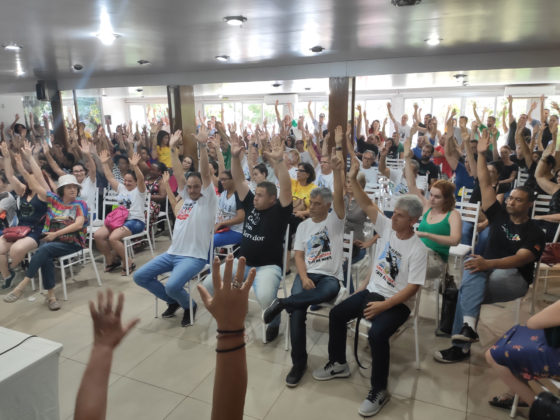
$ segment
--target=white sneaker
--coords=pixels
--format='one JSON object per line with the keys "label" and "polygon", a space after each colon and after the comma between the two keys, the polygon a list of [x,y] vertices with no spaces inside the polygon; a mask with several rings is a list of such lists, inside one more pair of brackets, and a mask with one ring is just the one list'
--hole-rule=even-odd
{"label": "white sneaker", "polygon": [[389,400],[390,396],[386,390],[375,392],[371,389],[368,396],[362,403],[359,409],[359,414],[365,417],[375,416],[381,409]]}
{"label": "white sneaker", "polygon": [[330,380],[336,378],[342,378],[350,376],[350,371],[349,367],[347,363],[341,364],[334,362],[329,362],[323,367],[317,369],[313,371],[313,378],[317,380],[322,381]]}

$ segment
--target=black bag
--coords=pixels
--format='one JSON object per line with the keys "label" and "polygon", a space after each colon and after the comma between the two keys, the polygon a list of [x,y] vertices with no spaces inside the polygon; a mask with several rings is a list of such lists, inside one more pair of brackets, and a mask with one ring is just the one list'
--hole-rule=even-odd
{"label": "black bag", "polygon": [[455,313],[458,297],[458,290],[454,284],[449,284],[445,289],[442,296],[442,300],[441,317],[439,321],[439,326],[436,335],[450,335],[452,331]]}
{"label": "black bag", "polygon": [[369,302],[378,301],[383,301],[386,299],[381,295],[374,293],[370,292],[362,307],[360,311],[360,316],[357,318],[356,323],[354,342],[354,352],[355,360],[361,369],[368,369],[362,365],[359,360],[357,351],[358,347],[359,330],[359,326],[360,322],[363,317],[362,315]]}
{"label": "black bag", "polygon": [[541,392],[536,398],[531,407],[529,414],[529,420],[551,420],[560,418],[560,398],[549,392]]}

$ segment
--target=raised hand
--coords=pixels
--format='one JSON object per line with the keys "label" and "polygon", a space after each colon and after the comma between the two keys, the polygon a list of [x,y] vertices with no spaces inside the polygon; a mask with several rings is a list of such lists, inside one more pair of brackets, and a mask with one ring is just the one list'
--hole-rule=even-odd
{"label": "raised hand", "polygon": [[111,158],[109,152],[106,150],[102,150],[99,154],[99,158],[102,164],[107,164]]}
{"label": "raised hand", "polygon": [[489,146],[490,141],[490,137],[489,133],[487,129],[484,129],[479,137],[479,140],[477,146],[477,152],[480,154],[484,154],[487,150]]}
{"label": "raised hand", "polygon": [[391,110],[392,104],[391,106],[391,102],[387,102],[386,106],[387,104],[387,109],[390,110]]}
{"label": "raised hand", "polygon": [[335,129],[335,142],[337,146],[342,146],[342,143],[344,138],[343,131],[341,125],[338,125]]}
{"label": "raised hand", "polygon": [[232,156],[237,157],[239,157],[241,153],[244,149],[244,143],[236,133],[234,132],[231,136],[230,141],[231,139],[231,150]]}
{"label": "raised hand", "polygon": [[206,126],[205,125],[201,125],[199,129],[199,130],[198,134],[192,134],[192,136],[196,139],[199,144],[206,144],[208,140],[208,131]]}
{"label": "raised hand", "polygon": [[532,102],[530,106],[530,110],[533,111],[535,108],[536,110],[537,104],[536,102]]}
{"label": "raised hand", "polygon": [[137,166],[139,162],[141,159],[140,155],[138,153],[134,153],[130,159],[129,157],[129,161],[132,166]]}
{"label": "raised hand", "polygon": [[351,179],[356,179],[360,169],[360,164],[359,160],[355,157],[353,157],[351,161],[351,166],[348,175]]}
{"label": "raised hand", "polygon": [[27,140],[24,140],[22,149],[21,150],[22,153],[26,159],[29,159],[32,155],[32,147],[31,143]]}
{"label": "raised hand", "polygon": [[180,130],[176,130],[170,137],[170,142],[169,144],[170,148],[174,148],[182,138],[182,131]]}
{"label": "raised hand", "polygon": [[245,270],[245,257],[240,257],[235,277],[232,281],[233,255],[229,254],[226,258],[224,274],[222,279],[220,273],[220,261],[218,257],[214,257],[212,275],[214,291],[213,298],[201,284],[198,285],[198,290],[205,306],[216,320],[218,329],[232,331],[244,328],[244,322],[248,307],[248,295],[256,274],[256,268],[251,268],[245,281],[243,277]]}
{"label": "raised hand", "polygon": [[162,181],[164,184],[168,184],[170,179],[170,175],[169,171],[164,171],[162,175]]}
{"label": "raised hand", "polygon": [[93,301],[89,301],[89,307],[93,322],[94,336],[94,346],[109,347],[107,348],[114,349],[132,328],[139,322],[138,318],[131,320],[123,327],[121,317],[124,301],[124,297],[123,293],[119,293],[116,306],[113,310],[113,292],[108,288],[105,299],[102,292],[98,292],[98,296],[97,309]]}
{"label": "raised hand", "polygon": [[511,104],[513,100],[513,99],[512,95],[508,95],[507,99],[508,103],[509,103]]}
{"label": "raised hand", "polygon": [[275,141],[272,145],[272,151],[264,151],[263,154],[269,161],[274,161],[272,162],[278,163],[283,159],[284,153],[284,145],[283,141],[279,140],[281,141]]}
{"label": "raised hand", "polygon": [[9,158],[9,150],[7,142],[3,141],[5,142],[0,143],[0,150],[4,158]]}
{"label": "raised hand", "polygon": [[339,170],[343,170],[343,164],[342,160],[338,157],[334,151],[333,151],[332,155],[331,153],[330,162],[331,168],[335,171]]}

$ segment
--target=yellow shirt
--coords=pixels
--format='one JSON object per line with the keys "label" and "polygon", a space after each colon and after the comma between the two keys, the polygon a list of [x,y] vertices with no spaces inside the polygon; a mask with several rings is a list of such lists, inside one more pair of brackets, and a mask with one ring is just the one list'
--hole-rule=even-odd
{"label": "yellow shirt", "polygon": [[157,146],[158,160],[163,163],[169,168],[172,166],[171,159],[170,147],[163,147]]}
{"label": "yellow shirt", "polygon": [[292,179],[292,193],[293,199],[303,199],[307,210],[309,207],[309,202],[310,194],[313,189],[317,187],[313,182],[303,187],[297,180]]}

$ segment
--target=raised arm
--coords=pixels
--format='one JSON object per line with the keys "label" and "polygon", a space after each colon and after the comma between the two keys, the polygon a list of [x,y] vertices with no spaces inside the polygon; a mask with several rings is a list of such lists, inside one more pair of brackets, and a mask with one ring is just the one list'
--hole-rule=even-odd
{"label": "raised arm", "polygon": [[146,191],[146,188],[144,176],[138,165],[138,164],[141,159],[140,155],[138,153],[134,153],[131,158],[128,159],[131,166],[136,176],[137,180],[137,187],[140,192],[143,193]]}
{"label": "raised arm", "polygon": [[283,160],[284,150],[283,142],[278,138],[273,139],[272,151],[266,151],[263,153],[268,160],[272,163],[275,174],[278,180],[280,189],[279,194],[279,200],[282,207],[288,206],[292,201],[291,181],[288,170]]}
{"label": "raised arm", "polygon": [[391,102],[387,102],[387,108],[389,117],[394,125],[395,131],[398,131],[399,127],[399,124],[395,118],[392,113],[392,107]]}
{"label": "raised arm", "polygon": [[458,166],[460,154],[459,148],[454,137],[453,120],[456,114],[456,110],[452,109],[450,117],[446,121],[446,133],[444,134],[446,138],[444,150],[444,154],[445,158],[454,172]]}
{"label": "raised arm", "polygon": [[513,109],[512,105],[513,103],[513,99],[512,95],[510,95],[507,97],[508,103],[508,117],[509,125],[511,125],[515,120],[515,118],[513,114]]}
{"label": "raised arm", "polygon": [[[530,149],[525,140],[522,136],[522,128],[518,127],[515,133],[515,142],[518,149],[521,150],[521,154],[526,164],[527,168],[530,168],[532,164],[532,154]],[[538,127],[534,129],[539,130]]]}
{"label": "raised arm", "polygon": [[384,147],[380,150],[379,161],[379,165],[378,169],[380,173],[384,176],[388,178],[390,177],[390,170],[386,165],[386,160],[388,152],[387,142],[386,141]]}
{"label": "raised arm", "polygon": [[477,147],[478,156],[477,165],[477,172],[481,194],[481,207],[483,212],[493,205],[496,200],[496,193],[490,182],[490,177],[488,172],[485,154],[488,148],[490,135],[487,129],[484,129],[480,136]]}
{"label": "raised arm", "polygon": [[308,132],[304,132],[304,141],[309,155],[312,161],[313,167],[316,168],[319,164],[319,160],[316,153],[312,143],[312,139],[310,133]]}
{"label": "raised arm", "polygon": [[177,210],[176,208],[178,201],[169,184],[170,175],[168,171],[164,171],[162,175],[162,182],[169,201],[169,204],[174,214],[177,215]]}
{"label": "raised arm", "polygon": [[473,113],[477,122],[479,126],[483,124],[477,112],[477,106],[475,101],[473,101]]}
{"label": "raised arm", "polygon": [[107,150],[103,150],[99,155],[100,161],[101,161],[104,174],[109,184],[114,191],[117,191],[119,183],[114,176],[109,165],[109,162],[111,158]]}
{"label": "raised arm", "polygon": [[277,120],[280,129],[283,123],[280,113],[278,109],[279,102],[280,101],[276,100],[275,105],[274,107]]}
{"label": "raised arm", "polygon": [[51,189],[43,176],[43,174],[37,162],[34,158],[32,154],[32,148],[31,144],[28,140],[24,140],[24,144],[21,150],[21,156],[26,160],[28,164],[31,169],[32,174],[40,185],[47,191],[50,191]]}
{"label": "raised arm", "polygon": [[310,117],[312,121],[315,121],[315,118],[311,108],[312,103],[310,100],[308,103],[308,112]]}
{"label": "raised arm", "polygon": [[358,159],[354,158],[352,161],[350,170],[348,174],[349,178],[351,182],[353,195],[357,202],[360,207],[369,218],[371,222],[375,224],[377,219],[377,215],[381,212],[377,205],[368,197],[357,180],[357,176],[360,168],[360,164]]}
{"label": "raised arm", "polygon": [[506,116],[508,115],[507,108],[505,107],[503,108],[502,117],[502,127],[505,135],[509,130],[508,124],[506,124]]}
{"label": "raised arm", "polygon": [[335,151],[331,157],[331,164],[333,171],[333,207],[339,219],[344,219],[345,215],[345,208],[343,188],[344,182],[344,175],[345,171],[343,162],[344,162],[342,153],[343,149],[342,142],[343,144],[344,134],[341,126],[339,124],[335,130]]}
{"label": "raised arm", "polygon": [[[358,139],[361,135],[362,127],[362,112],[361,105],[357,105],[358,114],[358,118],[356,136]],[[366,129],[366,137],[367,135],[367,127]]]}
{"label": "raised arm", "polygon": [[51,154],[50,149],[47,142],[45,140],[43,143],[43,151],[46,158],[47,162],[51,168],[58,176],[62,176],[66,174],[60,167]]}
{"label": "raised arm", "polygon": [[47,201],[47,190],[37,181],[35,177],[26,170],[23,164],[21,155],[14,155],[14,159],[16,163],[16,166],[19,172],[24,178],[28,185],[30,189],[36,193],[38,197],[41,201]]}
{"label": "raised arm", "polygon": [[243,171],[241,163],[241,155],[244,149],[243,140],[234,132],[231,137],[231,147],[232,159],[231,168],[234,185],[240,201],[244,201],[245,198],[250,190]]}
{"label": "raised arm", "polygon": [[[466,157],[467,169],[468,169],[471,176],[476,179],[478,175],[477,174],[477,162],[475,158],[474,152],[473,152],[470,144],[466,144],[464,148]],[[470,143],[470,140],[465,140],[469,143]]]}
{"label": "raised arm", "polygon": [[22,196],[25,192],[26,186],[15,177],[11,161],[11,157],[10,152],[8,146],[6,142],[2,142],[0,145],[0,149],[2,153],[4,165],[5,174],[11,187],[15,191],[18,196]]}
{"label": "raised arm", "polygon": [[192,134],[196,140],[199,146],[199,150],[200,158],[199,168],[202,179],[203,188],[207,188],[212,182],[212,178],[209,167],[209,162],[207,150],[208,134],[207,128],[202,125],[197,135]]}
{"label": "raised arm", "polygon": [[81,147],[82,154],[84,158],[86,167],[88,171],[88,176],[92,182],[96,182],[96,170],[97,170],[95,162],[91,155],[91,151],[90,146],[87,142],[88,141],[84,141],[83,145]]}
{"label": "raised arm", "polygon": [[180,191],[186,186],[186,181],[184,175],[184,171],[181,163],[178,156],[178,152],[177,145],[182,136],[181,130],[176,130],[170,137],[170,143],[169,143],[171,155],[171,160],[173,172],[177,181],[178,191]]}
{"label": "raised arm", "polygon": [[545,161],[547,156],[553,154],[555,149],[555,141],[550,141],[539,162],[536,169],[535,173],[535,177],[538,184],[540,188],[544,190],[547,194],[551,195],[555,193],[559,188],[560,190],[560,185],[550,180],[550,173],[547,168]]}
{"label": "raised arm", "polygon": [[544,106],[545,100],[545,96],[543,95],[541,95],[540,100],[540,120],[543,125],[545,122],[545,114],[544,110],[545,110]]}

